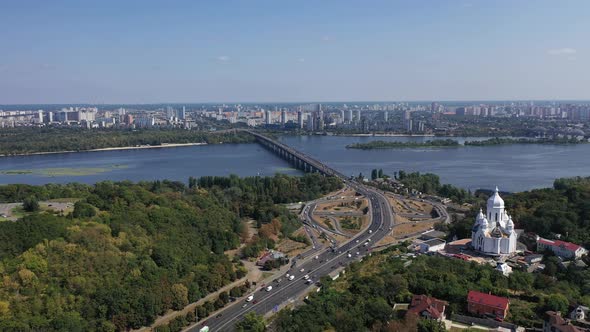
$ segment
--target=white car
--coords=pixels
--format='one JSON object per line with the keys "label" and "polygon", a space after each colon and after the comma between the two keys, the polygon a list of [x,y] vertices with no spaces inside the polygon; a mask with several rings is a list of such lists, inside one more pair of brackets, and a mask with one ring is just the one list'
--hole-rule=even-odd
{"label": "white car", "polygon": [[292,274],[289,278],[290,281],[294,280],[294,276]]}
{"label": "white car", "polygon": [[266,289],[267,292],[270,292],[272,290],[272,286],[267,286]]}
{"label": "white car", "polygon": [[349,259],[350,257],[351,259],[352,255],[350,253],[347,255]]}
{"label": "white car", "polygon": [[314,259],[317,259],[315,260],[319,259],[319,257],[317,254]]}
{"label": "white car", "polygon": [[307,276],[306,274],[303,278],[303,279],[308,280],[309,278],[308,274]]}
{"label": "white car", "polygon": [[251,302],[254,298],[254,297],[255,296],[252,295],[248,296],[246,300],[247,302]]}
{"label": "white car", "polygon": [[305,270],[306,269],[302,268],[301,267],[300,272],[304,272]]}

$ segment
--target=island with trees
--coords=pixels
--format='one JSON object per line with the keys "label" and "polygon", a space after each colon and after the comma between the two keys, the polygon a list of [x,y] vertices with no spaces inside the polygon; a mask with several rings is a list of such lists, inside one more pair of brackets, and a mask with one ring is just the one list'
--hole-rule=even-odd
{"label": "island with trees", "polygon": [[238,131],[230,131],[216,132],[170,128],[133,129],[125,128],[96,129],[90,130],[77,127],[55,127],[37,128],[19,127],[17,128],[4,128],[0,134],[0,156],[15,155],[22,155],[38,153],[72,152],[111,148],[151,146],[162,146],[166,144],[183,144],[194,143],[209,144],[232,143],[254,143],[254,136]]}
{"label": "island with trees", "polygon": [[348,149],[360,149],[364,150],[381,149],[411,148],[423,148],[446,147],[457,147],[460,145],[458,141],[450,139],[442,139],[440,140],[430,140],[423,142],[412,142],[389,141],[377,140],[365,143],[358,143],[350,144],[345,147]]}
{"label": "island with trees", "polygon": [[520,144],[576,144],[587,143],[587,140],[579,140],[575,138],[516,138],[497,137],[478,141],[468,141],[464,142],[464,146],[493,146],[497,145]]}

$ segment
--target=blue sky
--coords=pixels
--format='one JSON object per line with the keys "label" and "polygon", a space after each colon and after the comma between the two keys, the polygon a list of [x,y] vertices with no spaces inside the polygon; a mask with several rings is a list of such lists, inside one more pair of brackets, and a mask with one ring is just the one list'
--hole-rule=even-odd
{"label": "blue sky", "polygon": [[0,104],[19,103],[75,103],[254,102],[392,100],[590,99],[590,0],[549,1],[543,0],[515,1],[441,0],[375,1],[317,0],[303,1],[269,0],[118,1],[2,0],[0,4]]}

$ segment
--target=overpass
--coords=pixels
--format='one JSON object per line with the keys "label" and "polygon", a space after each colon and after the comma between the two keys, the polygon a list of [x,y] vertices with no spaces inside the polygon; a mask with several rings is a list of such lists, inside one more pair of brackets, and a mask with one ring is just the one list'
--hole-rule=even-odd
{"label": "overpass", "polygon": [[317,172],[327,176],[336,176],[343,180],[348,179],[345,175],[333,169],[321,162],[308,155],[294,149],[278,141],[253,131],[249,130],[243,130],[256,138],[257,142],[267,149],[290,163],[296,168],[308,173]]}

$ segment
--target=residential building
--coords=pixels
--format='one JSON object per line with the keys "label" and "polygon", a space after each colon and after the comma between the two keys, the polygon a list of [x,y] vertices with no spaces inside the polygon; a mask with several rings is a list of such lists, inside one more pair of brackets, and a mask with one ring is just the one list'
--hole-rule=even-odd
{"label": "residential building", "polygon": [[567,320],[563,318],[559,312],[551,311],[547,311],[545,314],[545,318],[543,324],[543,332],[582,332],[582,330],[573,325]]}
{"label": "residential building", "polygon": [[408,313],[415,314],[423,318],[438,320],[445,320],[445,310],[448,302],[424,295],[413,295],[411,303],[408,309]]}
{"label": "residential building", "polygon": [[502,320],[507,316],[509,308],[509,298],[501,297],[489,294],[471,290],[468,294],[467,298],[468,306],[468,312],[475,315],[493,317]]}
{"label": "residential building", "polygon": [[537,242],[537,251],[542,252],[546,250],[550,250],[557,256],[566,259],[578,259],[587,254],[587,250],[579,245],[572,243],[559,240],[550,240],[538,237]]}

